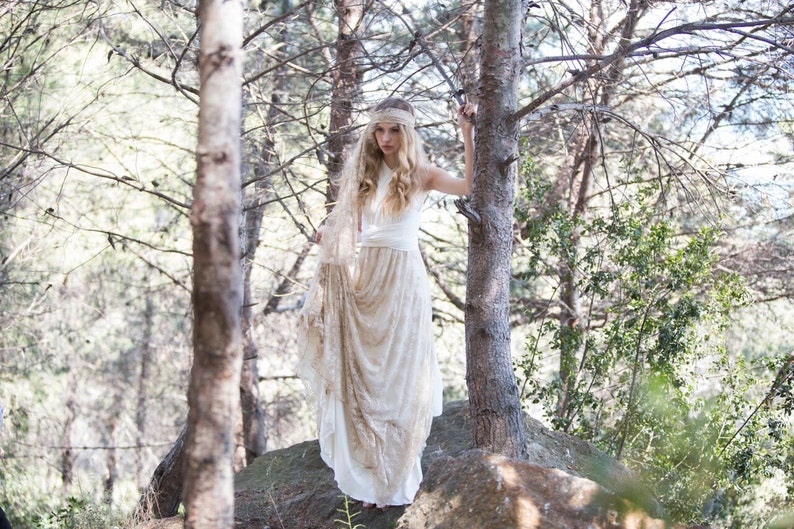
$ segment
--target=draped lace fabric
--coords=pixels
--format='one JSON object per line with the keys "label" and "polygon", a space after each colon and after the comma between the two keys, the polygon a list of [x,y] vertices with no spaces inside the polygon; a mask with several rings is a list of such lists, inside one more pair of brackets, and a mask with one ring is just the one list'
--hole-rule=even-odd
{"label": "draped lace fabric", "polygon": [[[419,211],[425,193],[420,193],[399,219],[384,215],[380,206],[386,194],[392,172],[383,164],[375,199],[363,210],[363,230],[359,254],[355,260],[349,259],[338,245],[330,241],[331,250],[326,247],[328,228],[324,231],[320,263],[300,318],[299,341],[301,356],[297,370],[316,396],[318,407],[318,427],[322,458],[334,470],[339,489],[353,498],[382,505],[406,504],[412,501],[422,479],[420,460],[433,417],[441,413],[441,382],[434,349],[428,281],[417,243]],[[337,209],[344,199],[340,194]]]}

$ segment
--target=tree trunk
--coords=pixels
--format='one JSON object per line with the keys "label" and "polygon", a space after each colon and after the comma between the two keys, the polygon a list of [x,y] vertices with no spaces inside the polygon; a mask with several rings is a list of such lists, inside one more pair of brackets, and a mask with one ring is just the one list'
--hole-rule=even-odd
{"label": "tree trunk", "polygon": [[[557,190],[567,186],[569,197],[566,202],[560,199],[570,213],[575,226],[570,241],[567,258],[560,262],[560,329],[563,334],[571,337],[588,332],[589,324],[582,308],[577,269],[577,255],[581,242],[581,229],[579,221],[588,213],[593,179],[599,158],[602,154],[602,131],[596,115],[585,115],[570,149],[572,161],[562,164],[567,170],[558,174]],[[568,431],[578,407],[572,405],[579,379],[579,368],[585,362],[586,346],[586,335],[579,339],[569,341],[569,348],[563,347],[560,352],[559,374],[560,382],[555,413],[564,431]],[[609,107],[615,94],[625,66],[625,60],[619,59],[609,66],[592,90],[595,101],[602,107]],[[598,1],[591,4],[588,35],[591,51],[595,57],[604,53],[606,44],[603,38],[606,32],[603,8]],[[648,7],[643,0],[631,0],[622,23],[618,45],[622,49],[628,46],[635,32],[642,13]],[[591,59],[590,66],[597,61]]]}
{"label": "tree trunk", "polygon": [[240,467],[249,465],[258,457],[265,453],[267,440],[265,421],[265,413],[260,401],[258,363],[258,352],[249,332],[245,335],[244,344],[244,352],[245,358],[241,372],[240,391],[242,430],[242,438],[244,453],[243,461],[245,465],[239,465]]}
{"label": "tree trunk", "polygon": [[[162,518],[176,515],[181,502],[185,472],[184,446],[186,431],[185,426],[165,458],[159,463],[143,491],[135,513],[139,519]],[[147,295],[144,316],[144,332],[141,345],[140,369],[136,410],[136,474],[137,482],[143,484],[143,452],[146,440],[148,397],[153,353],[151,343],[154,307],[151,297]]]}
{"label": "tree trunk", "polygon": [[[251,290],[251,273],[260,237],[265,205],[272,197],[271,163],[274,156],[275,138],[275,125],[281,115],[279,110],[280,98],[279,93],[284,89],[284,82],[290,77],[279,74],[273,75],[272,85],[269,90],[272,95],[266,118],[263,141],[261,145],[256,144],[250,145],[251,161],[253,168],[254,186],[247,186],[248,194],[245,198],[245,210],[243,232],[243,272],[244,276],[243,291],[242,326],[244,341],[244,356],[240,385],[241,411],[241,430],[238,436],[238,446],[235,457],[235,469],[253,462],[256,458],[265,453],[267,444],[266,413],[260,401],[258,359],[259,354],[256,343],[253,338],[254,316],[253,308],[255,304]],[[278,37],[281,43],[288,44],[289,31],[281,31]],[[289,8],[285,2],[281,7],[285,10]],[[268,314],[267,305],[262,312]],[[279,298],[275,296],[276,305]],[[284,283],[291,284],[285,279]],[[268,304],[273,300],[272,296]]]}
{"label": "tree trunk", "polygon": [[371,2],[367,0],[334,0],[338,19],[338,33],[336,43],[336,56],[333,74],[333,85],[331,101],[331,112],[328,147],[329,152],[328,167],[329,183],[326,193],[328,206],[336,200],[337,188],[335,180],[343,168],[346,150],[354,141],[355,137],[350,128],[353,122],[353,110],[355,103],[360,96],[364,73],[360,65],[360,58],[363,52],[363,47],[356,33]]}
{"label": "tree trunk", "polygon": [[[243,345],[243,366],[241,374],[240,387],[242,434],[242,441],[245,465],[250,464],[259,456],[265,453],[267,440],[265,422],[265,413],[259,398],[258,349],[252,335],[253,331],[253,309],[254,303],[251,292],[251,272],[259,240],[264,210],[263,203],[268,196],[271,183],[270,178],[262,178],[267,170],[272,153],[273,144],[268,126],[265,143],[261,149],[255,148],[254,176],[256,181],[246,210],[244,230],[243,274],[244,272],[242,317]],[[268,118],[274,115],[271,107]]]}
{"label": "tree trunk", "polygon": [[[269,166],[273,151],[272,129],[270,125],[276,114],[275,107],[277,96],[273,95],[274,100],[268,113],[268,122],[266,126],[266,138],[262,146],[252,146],[252,154],[254,158],[254,184],[251,197],[246,199],[246,211],[243,230],[243,242],[244,248],[242,264],[244,277],[243,290],[242,326],[243,338],[243,363],[240,384],[241,420],[240,444],[235,457],[235,468],[250,464],[266,451],[267,436],[265,422],[265,412],[260,401],[258,363],[258,350],[253,337],[254,302],[251,291],[251,273],[261,232],[261,227],[265,208],[264,204],[270,196],[271,178],[263,176],[270,170]],[[280,81],[276,81],[273,91],[280,89]],[[277,79],[284,78],[278,75]]]}
{"label": "tree trunk", "polygon": [[136,410],[136,449],[135,453],[136,473],[136,483],[139,487],[143,485],[143,454],[145,443],[147,427],[148,390],[150,382],[152,358],[152,346],[151,342],[153,321],[153,304],[151,294],[147,294],[145,303],[143,335],[140,346],[140,370],[138,384],[138,390]]}
{"label": "tree trunk", "polygon": [[144,520],[151,518],[164,518],[176,515],[182,498],[182,493],[185,476],[185,452],[184,448],[187,430],[186,425],[180,433],[176,441],[169,452],[156,468],[148,486],[139,501],[136,518]]}
{"label": "tree trunk", "polygon": [[461,79],[462,87],[467,96],[473,103],[477,95],[476,90],[478,76],[479,50],[477,44],[477,40],[480,34],[479,2],[473,1],[461,5],[460,24],[456,27],[460,46],[459,50],[462,56],[462,61],[459,67],[459,75]]}
{"label": "tree trunk", "polygon": [[76,416],[76,410],[77,404],[74,396],[75,392],[76,378],[75,374],[70,374],[69,391],[69,395],[66,402],[66,411],[62,435],[61,475],[62,477],[62,497],[67,498],[70,494],[73,477],[74,464],[76,455],[72,447],[72,431]]}
{"label": "tree trunk", "polygon": [[[569,338],[561,340],[566,346],[561,347],[560,353],[559,372],[560,385],[558,392],[555,414],[559,419],[563,430],[567,431],[572,423],[571,414],[577,407],[571,408],[572,398],[578,384],[579,368],[584,359],[585,349],[585,338],[579,335],[586,332],[589,326],[582,308],[581,297],[579,289],[578,257],[581,241],[581,226],[575,222],[565,253],[561,257],[559,268],[560,282],[560,313],[559,318],[561,335]],[[575,186],[569,190],[571,195],[568,201],[568,208],[574,220],[582,217],[587,211],[594,169],[600,150],[600,137],[597,123],[584,116],[585,123],[581,127],[582,131],[577,133],[581,141],[575,142],[572,150],[575,155],[570,171],[560,174],[562,180]]]}
{"label": "tree trunk", "polygon": [[121,387],[117,387],[109,417],[107,426],[108,430],[108,440],[106,444],[108,446],[106,466],[107,468],[107,475],[103,485],[104,501],[109,508],[112,508],[115,484],[119,474],[116,444],[116,434],[118,427],[119,412],[122,408],[124,394],[125,390]]}
{"label": "tree trunk", "polygon": [[186,447],[187,465],[185,484],[185,529],[230,528],[234,522],[233,465],[234,431],[238,415],[243,342],[241,329],[242,283],[239,235],[241,204],[240,161],[241,81],[243,68],[242,39],[243,1],[203,0],[199,2],[200,34],[200,92],[197,158],[197,175],[191,219],[193,230],[193,300],[194,321],[193,340],[194,356],[188,395],[189,409]]}
{"label": "tree trunk", "polygon": [[468,262],[466,314],[467,376],[471,415],[473,419],[476,447],[511,457],[526,458],[522,410],[510,350],[509,302],[513,230],[514,186],[518,144],[518,123],[510,117],[516,112],[522,17],[521,0],[485,0],[480,72],[480,103],[476,122],[474,184],[469,215],[469,240],[470,250]]}

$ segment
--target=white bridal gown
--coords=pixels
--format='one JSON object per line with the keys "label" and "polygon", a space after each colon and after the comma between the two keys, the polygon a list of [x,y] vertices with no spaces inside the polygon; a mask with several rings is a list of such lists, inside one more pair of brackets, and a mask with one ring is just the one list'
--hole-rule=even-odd
{"label": "white bridal gown", "polygon": [[399,219],[384,214],[381,207],[393,173],[382,163],[376,196],[363,211],[361,245],[351,279],[343,278],[344,301],[323,304],[322,313],[306,331],[309,335],[299,371],[313,390],[318,402],[318,432],[322,458],[333,470],[340,490],[352,498],[381,505],[411,504],[422,479],[420,460],[433,417],[442,412],[442,385],[433,343],[432,314],[427,274],[418,247],[420,209],[426,193],[420,191]]}

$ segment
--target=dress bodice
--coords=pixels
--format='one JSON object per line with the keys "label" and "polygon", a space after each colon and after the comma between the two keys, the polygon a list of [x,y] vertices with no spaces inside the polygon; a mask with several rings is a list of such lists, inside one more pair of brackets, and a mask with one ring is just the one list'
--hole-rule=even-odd
{"label": "dress bodice", "polygon": [[367,203],[362,212],[362,227],[361,242],[362,246],[386,247],[405,251],[418,249],[418,234],[420,223],[421,207],[427,192],[423,190],[418,191],[414,196],[408,208],[398,217],[393,216],[383,211],[383,203],[388,193],[393,171],[383,162],[380,169],[376,192],[374,198]]}

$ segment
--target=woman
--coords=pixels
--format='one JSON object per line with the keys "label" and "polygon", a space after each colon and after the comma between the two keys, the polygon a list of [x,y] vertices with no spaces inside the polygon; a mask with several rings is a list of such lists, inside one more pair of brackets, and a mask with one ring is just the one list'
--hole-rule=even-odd
{"label": "woman", "polygon": [[297,369],[317,397],[319,438],[323,460],[333,469],[340,491],[364,503],[364,507],[411,504],[422,479],[420,460],[433,417],[440,414],[442,385],[434,351],[428,279],[417,244],[421,203],[430,190],[462,196],[471,192],[473,165],[473,106],[466,104],[457,110],[464,141],[465,178],[459,179],[426,161],[421,141],[414,128],[416,112],[406,100],[390,98],[377,105],[341,177],[338,201],[316,238],[320,244],[320,262],[300,317],[299,342],[301,358]]}

